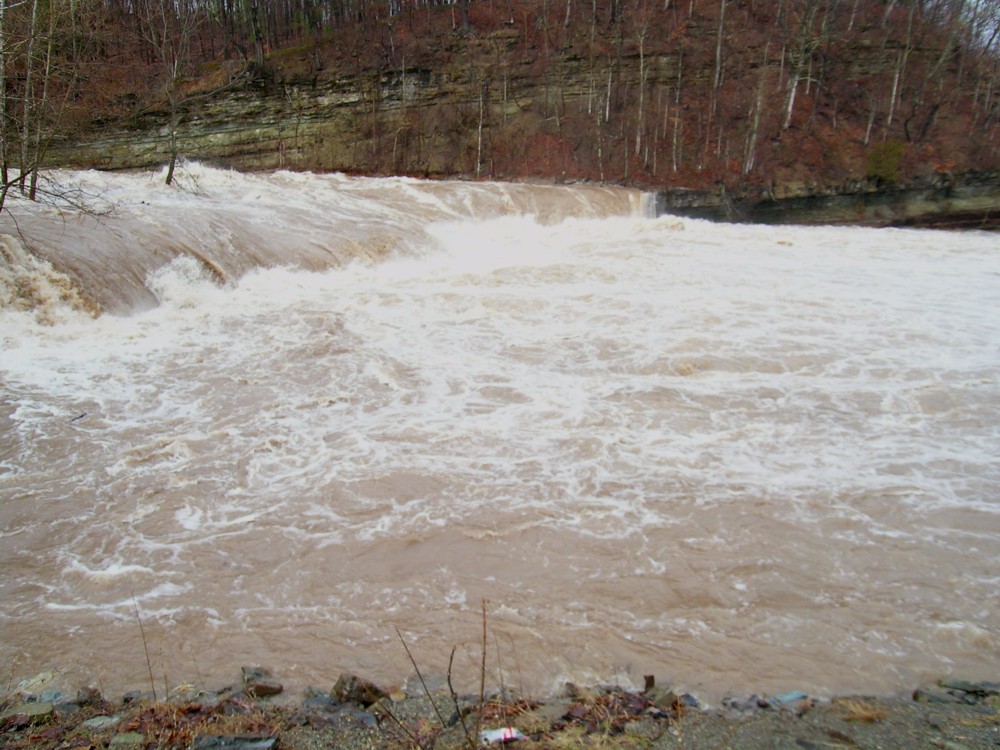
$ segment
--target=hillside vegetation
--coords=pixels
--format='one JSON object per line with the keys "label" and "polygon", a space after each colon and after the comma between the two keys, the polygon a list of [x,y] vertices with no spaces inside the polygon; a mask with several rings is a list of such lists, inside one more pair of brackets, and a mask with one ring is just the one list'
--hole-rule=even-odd
{"label": "hillside vegetation", "polygon": [[604,181],[656,187],[760,187],[775,191],[868,183],[893,184],[938,173],[996,170],[1000,165],[1000,6],[993,0],[461,0],[453,3],[381,0],[29,0],[0,13],[3,73],[3,182],[12,185],[11,169],[49,163],[112,167],[145,165],[187,156],[246,166],[344,170],[358,173]]}

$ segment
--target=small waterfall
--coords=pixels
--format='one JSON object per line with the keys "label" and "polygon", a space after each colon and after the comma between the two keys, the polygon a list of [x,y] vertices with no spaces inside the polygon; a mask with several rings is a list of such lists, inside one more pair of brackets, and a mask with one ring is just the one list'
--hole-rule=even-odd
{"label": "small waterfall", "polygon": [[157,295],[147,286],[151,274],[180,256],[193,259],[220,284],[231,284],[253,269],[282,266],[314,271],[428,252],[431,241],[426,228],[439,221],[474,221],[512,215],[531,215],[541,223],[556,223],[572,217],[603,217],[631,215],[646,211],[646,198],[636,191],[612,187],[418,181],[405,178],[364,178],[294,173],[244,174],[189,163],[173,187],[164,186],[156,173],[58,172],[56,179],[100,203],[100,213],[74,212],[65,208],[12,202],[10,209],[17,218],[16,228],[9,217],[0,222],[0,231],[6,231],[6,248],[17,248],[19,231],[30,247],[4,251],[4,306],[33,308],[50,303],[51,294],[41,294],[27,278],[46,274],[90,312],[130,313],[157,305]]}

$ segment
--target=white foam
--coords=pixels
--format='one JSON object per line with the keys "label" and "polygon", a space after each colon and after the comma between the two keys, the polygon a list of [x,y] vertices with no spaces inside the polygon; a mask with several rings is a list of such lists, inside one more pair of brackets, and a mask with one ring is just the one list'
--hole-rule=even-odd
{"label": "white foam", "polygon": [[[597,642],[580,672],[608,675],[644,642],[691,648],[683,659],[713,658],[691,640],[718,638],[719,670],[741,637],[766,645],[775,671],[783,668],[777,650],[808,652],[818,627],[826,639],[893,662],[934,658],[919,624],[937,610],[992,633],[999,621],[975,605],[997,595],[996,575],[979,562],[999,554],[996,445],[1000,443],[1000,261],[993,238],[976,234],[725,226],[663,218],[571,218],[552,225],[527,215],[469,219],[480,193],[458,201],[423,183],[303,175],[245,176],[200,169],[198,187],[216,201],[253,200],[216,216],[220,237],[251,220],[271,222],[263,238],[287,248],[319,238],[318,209],[335,189],[344,198],[325,207],[333,223],[363,205],[367,221],[411,245],[407,254],[369,254],[342,267],[310,272],[301,264],[257,265],[222,282],[197,256],[205,237],[143,279],[160,304],[128,316],[70,317],[46,326],[5,310],[0,374],[5,391],[4,493],[22,500],[3,550],[30,537],[29,554],[51,555],[34,530],[43,523],[57,546],[72,547],[74,564],[49,566],[42,604],[11,599],[7,610],[121,611],[129,603],[113,583],[127,580],[169,620],[210,605],[221,628],[285,608],[372,632],[398,617],[428,637],[452,638],[433,617],[434,606],[460,610],[484,596],[497,604],[498,622],[557,639],[566,630]],[[156,236],[165,205],[200,210],[201,196],[95,174],[85,178],[120,192]],[[217,252],[216,259],[279,254],[272,247],[236,249],[245,238]],[[971,631],[952,643],[966,658],[989,639]],[[89,520],[71,522],[55,509],[67,497]],[[431,221],[403,219],[400,205],[435,212]],[[855,629],[881,629],[883,641],[857,639]]]}

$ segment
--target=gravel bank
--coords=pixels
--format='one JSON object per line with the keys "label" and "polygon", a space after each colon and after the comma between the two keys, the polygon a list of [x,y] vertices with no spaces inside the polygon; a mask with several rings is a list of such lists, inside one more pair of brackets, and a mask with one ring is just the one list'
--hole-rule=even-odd
{"label": "gravel bank", "polygon": [[819,701],[797,691],[781,696],[728,699],[720,706],[704,707],[692,696],[654,685],[641,693],[610,687],[584,688],[568,685],[563,695],[540,701],[494,696],[485,700],[479,725],[479,698],[452,696],[448,691],[398,690],[390,694],[356,676],[344,675],[330,691],[311,689],[292,703],[274,703],[282,694],[281,683],[265,670],[247,667],[239,684],[209,691],[182,684],[165,699],[135,692],[113,701],[88,687],[69,697],[40,679],[22,685],[4,697],[0,706],[0,747],[13,749],[80,748],[227,748],[231,750],[416,748],[440,750],[474,747],[478,730],[507,729],[519,738],[509,744],[518,750],[542,748],[670,748],[810,749],[845,748],[981,750],[1000,748],[1000,683],[947,680],[915,690],[912,697],[883,698],[855,696]]}

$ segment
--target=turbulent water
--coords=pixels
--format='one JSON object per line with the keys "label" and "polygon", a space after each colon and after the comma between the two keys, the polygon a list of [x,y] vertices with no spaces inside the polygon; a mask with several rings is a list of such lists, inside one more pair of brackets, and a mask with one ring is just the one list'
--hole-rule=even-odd
{"label": "turbulent water", "polygon": [[264,663],[289,685],[329,684],[346,669],[392,685],[412,671],[395,627],[426,672],[443,671],[453,645],[457,682],[476,680],[483,599],[488,600],[490,680],[539,694],[564,681],[640,683],[646,673],[713,699],[728,691],[894,692],[945,674],[995,678],[1000,626],[1000,248],[995,235],[864,229],[728,226],[643,215],[641,195],[615,189],[438,183],[292,174],[242,175],[191,165],[171,189],[155,174],[60,174],[102,217],[15,202],[0,242],[0,666],[13,680],[51,669],[110,690],[149,684],[138,611],[157,683],[226,682],[245,664]]}

